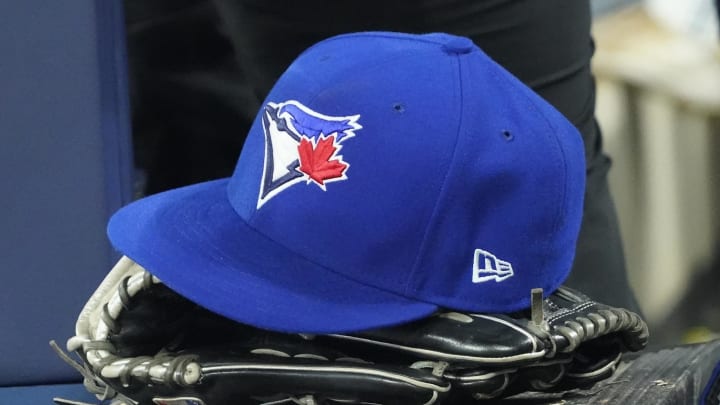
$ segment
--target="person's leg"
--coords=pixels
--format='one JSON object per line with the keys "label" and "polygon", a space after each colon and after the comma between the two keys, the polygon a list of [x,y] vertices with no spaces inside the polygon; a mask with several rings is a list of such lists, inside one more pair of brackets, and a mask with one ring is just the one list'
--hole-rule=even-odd
{"label": "person's leg", "polygon": [[628,281],[616,214],[607,184],[607,173],[611,163],[603,152],[600,132],[594,118],[595,88],[590,66],[593,47],[590,35],[591,14],[588,1],[544,0],[496,0],[479,2],[474,0],[382,0],[350,1],[338,2],[325,0],[283,1],[268,2],[261,0],[215,0],[224,19],[240,62],[254,87],[258,103],[251,107],[256,110],[274,82],[297,55],[317,41],[344,32],[379,30],[417,32],[447,32],[470,37],[489,55],[546,99],[578,127],[585,141],[587,164],[587,187],[584,217],[574,266],[567,283],[608,304],[639,310]]}
{"label": "person's leg", "polygon": [[[627,308],[639,313],[641,311],[628,280],[616,211],[608,186],[607,175],[611,165],[610,159],[602,153],[602,148],[598,145],[588,161],[584,215],[573,268],[565,284],[587,293],[596,299],[613,305]],[[601,138],[598,128],[596,139],[599,145]]]}
{"label": "person's leg", "polygon": [[217,12],[209,0],[125,0],[128,53],[130,67],[131,99],[134,149],[136,166],[146,173],[146,183],[138,187],[138,193],[149,194],[201,181],[229,176],[238,157],[244,136],[256,114],[242,115],[246,105],[252,103],[252,97],[237,67],[232,48],[223,33],[219,31]]}

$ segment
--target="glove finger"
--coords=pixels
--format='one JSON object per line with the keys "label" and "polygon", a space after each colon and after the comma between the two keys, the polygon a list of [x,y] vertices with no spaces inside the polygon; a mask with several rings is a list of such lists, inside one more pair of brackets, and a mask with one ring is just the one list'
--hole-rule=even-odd
{"label": "glove finger", "polygon": [[183,386],[171,383],[133,381],[125,386],[119,378],[104,378],[107,384],[140,404],[155,404],[162,398],[163,403],[171,403],[168,398],[191,398],[201,404],[209,405],[230,403],[267,403],[312,397],[318,404],[333,401],[349,404],[380,403],[387,405],[441,404],[443,397],[450,391],[450,383],[426,371],[402,367],[381,366],[372,364],[325,360],[293,356],[285,357],[265,354],[234,357],[218,353],[200,354],[195,361],[200,365],[201,380],[197,383]]}
{"label": "glove finger", "polygon": [[406,356],[410,359],[434,360],[448,362],[451,368],[472,365],[493,366],[503,368],[510,368],[525,364],[532,364],[545,356],[545,347],[542,341],[516,320],[501,314],[463,314],[455,312],[441,312],[432,316],[413,322],[394,327],[366,331],[355,334],[334,334],[329,337],[343,341],[343,348],[354,343],[354,349],[368,356],[384,356],[388,354],[396,356]]}

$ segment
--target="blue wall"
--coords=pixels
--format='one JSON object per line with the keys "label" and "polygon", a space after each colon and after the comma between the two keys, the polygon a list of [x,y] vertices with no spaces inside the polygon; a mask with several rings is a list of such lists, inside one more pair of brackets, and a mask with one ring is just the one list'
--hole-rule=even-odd
{"label": "blue wall", "polygon": [[58,382],[80,379],[75,372],[55,357],[48,345],[49,339],[56,339],[63,347],[67,337],[73,335],[76,316],[117,257],[105,238],[105,226],[109,214],[129,201],[131,189],[125,56],[121,2],[113,0],[93,0],[55,1],[0,1],[0,160],[0,386]]}

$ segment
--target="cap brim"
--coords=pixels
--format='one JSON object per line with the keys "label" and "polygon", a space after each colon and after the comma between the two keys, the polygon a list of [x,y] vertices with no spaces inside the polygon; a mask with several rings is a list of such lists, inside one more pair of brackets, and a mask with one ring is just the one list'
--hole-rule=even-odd
{"label": "cap brim", "polygon": [[384,290],[359,283],[298,255],[261,234],[250,226],[234,211],[226,196],[227,178],[172,190],[141,199],[123,208],[112,217],[108,226],[109,239],[119,251],[141,265],[175,291],[210,310],[237,321],[258,327],[286,332],[331,333],[348,332],[399,324],[426,316],[437,310],[437,306],[409,299]]}

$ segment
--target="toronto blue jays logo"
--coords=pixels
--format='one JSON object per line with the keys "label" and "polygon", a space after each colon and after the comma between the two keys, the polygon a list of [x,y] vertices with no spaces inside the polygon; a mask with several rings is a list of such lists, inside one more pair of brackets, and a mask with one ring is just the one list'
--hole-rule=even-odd
{"label": "toronto blue jays logo", "polygon": [[265,154],[263,174],[257,206],[258,209],[269,200],[284,190],[303,181],[307,184],[313,183],[325,192],[327,183],[346,180],[346,173],[350,165],[339,153],[345,141],[355,136],[355,132],[363,127],[358,123],[359,115],[343,116],[329,116],[316,112],[295,100],[291,100],[280,103],[267,103],[262,114],[262,122],[265,139]]}

